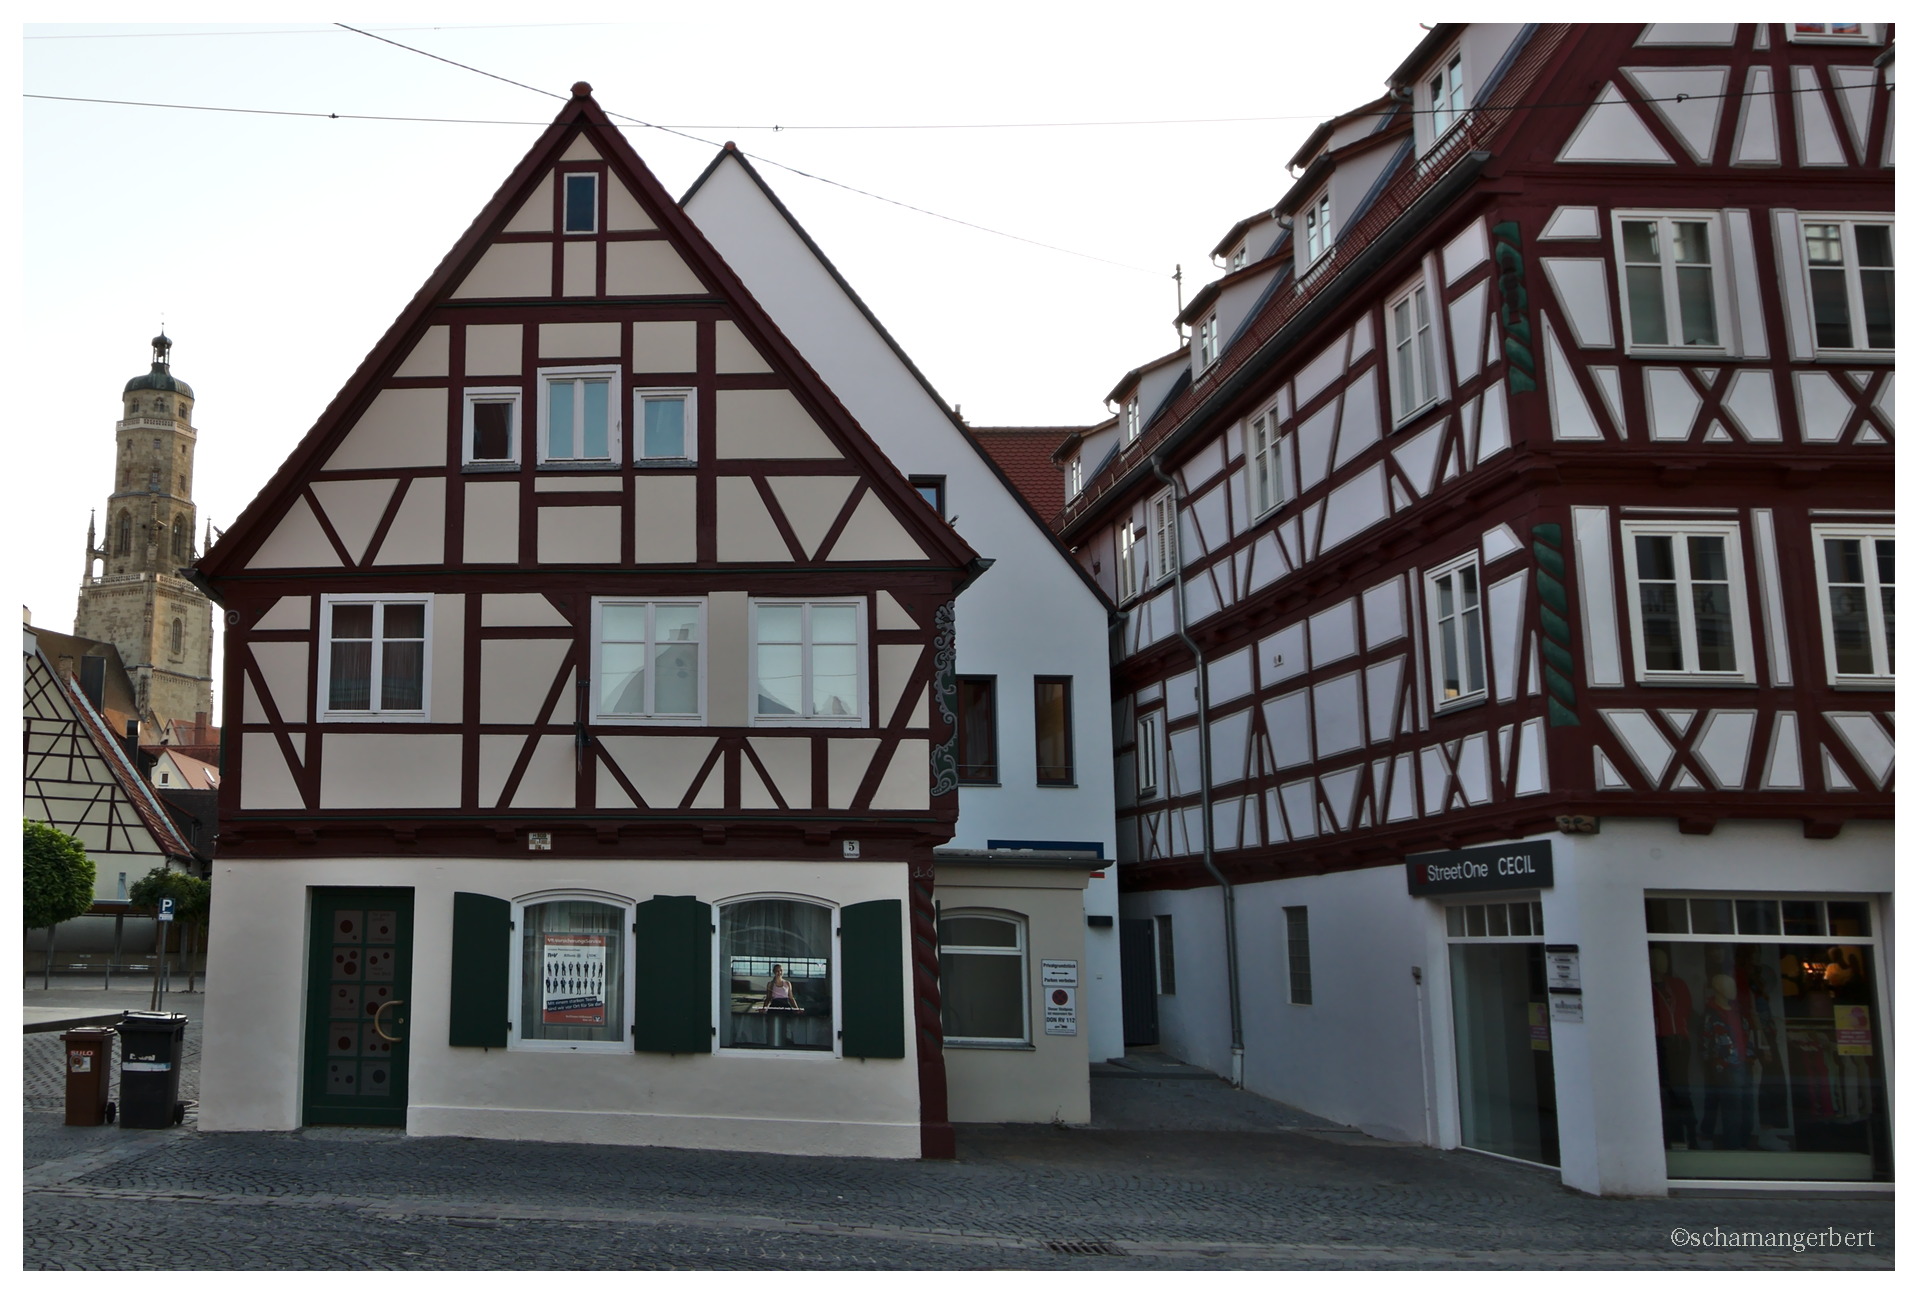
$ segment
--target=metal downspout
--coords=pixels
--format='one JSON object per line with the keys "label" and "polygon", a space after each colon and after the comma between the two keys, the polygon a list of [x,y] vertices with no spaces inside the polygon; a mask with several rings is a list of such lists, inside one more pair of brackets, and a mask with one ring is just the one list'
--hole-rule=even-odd
{"label": "metal downspout", "polygon": [[1236,1089],[1244,1087],[1244,1047],[1239,980],[1236,909],[1233,888],[1214,862],[1214,830],[1211,787],[1212,779],[1208,687],[1205,662],[1201,650],[1188,633],[1180,529],[1180,507],[1184,496],[1180,484],[1163,470],[1161,453],[1156,453],[1148,459],[1152,473],[1171,488],[1174,500],[1173,535],[1174,558],[1173,567],[1177,633],[1195,660],[1202,817],[1202,864],[1222,890],[1231,1035],[1230,1082]]}

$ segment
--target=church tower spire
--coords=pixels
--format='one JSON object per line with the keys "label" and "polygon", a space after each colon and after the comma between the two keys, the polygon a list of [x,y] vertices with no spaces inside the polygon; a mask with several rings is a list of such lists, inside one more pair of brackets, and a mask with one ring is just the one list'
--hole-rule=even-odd
{"label": "church tower spire", "polygon": [[191,387],[171,374],[171,340],[163,332],[152,340],[151,371],[124,384],[122,417],[116,424],[115,476],[105,515],[105,534],[98,538],[90,519],[84,576],[75,623],[75,635],[115,644],[134,683],[142,722],[191,721],[210,716],[212,705],[212,608],[205,595],[180,574],[196,560],[196,512],[191,492],[197,433],[191,421],[195,397]]}

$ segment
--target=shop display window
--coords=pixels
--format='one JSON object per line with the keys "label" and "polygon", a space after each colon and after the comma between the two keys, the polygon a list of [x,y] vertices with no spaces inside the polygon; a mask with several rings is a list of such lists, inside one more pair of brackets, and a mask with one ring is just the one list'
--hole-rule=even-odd
{"label": "shop display window", "polygon": [[1878,997],[1877,944],[1866,900],[1704,896],[1648,896],[1646,902],[1656,1055],[1668,1173],[1674,1179],[1890,1181],[1893,1173],[1884,1060],[1887,1030]]}
{"label": "shop display window", "polygon": [[518,981],[520,992],[515,1047],[599,1051],[627,1050],[626,965],[624,945],[632,920],[629,907],[586,899],[554,899],[521,905],[519,918]]}
{"label": "shop display window", "polygon": [[827,906],[799,900],[766,898],[739,901],[721,906],[719,926],[722,1021],[721,1044],[724,1048],[782,1050],[829,1051],[834,1047],[833,910]]}

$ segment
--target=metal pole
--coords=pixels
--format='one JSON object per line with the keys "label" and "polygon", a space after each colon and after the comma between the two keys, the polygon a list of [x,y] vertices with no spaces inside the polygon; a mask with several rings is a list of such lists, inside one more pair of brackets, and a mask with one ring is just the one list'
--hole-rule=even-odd
{"label": "metal pole", "polygon": [[107,967],[103,989],[110,990],[113,971],[121,956],[125,913],[117,913],[115,917],[115,938]]}
{"label": "metal pole", "polygon": [[162,968],[164,963],[164,941],[166,925],[158,921],[157,909],[154,917],[156,936],[153,983],[150,999],[150,1010],[156,1012],[160,1010],[162,992],[161,985]]}
{"label": "metal pole", "polygon": [[48,926],[43,964],[43,990],[50,989],[50,977],[54,957],[56,924]]}

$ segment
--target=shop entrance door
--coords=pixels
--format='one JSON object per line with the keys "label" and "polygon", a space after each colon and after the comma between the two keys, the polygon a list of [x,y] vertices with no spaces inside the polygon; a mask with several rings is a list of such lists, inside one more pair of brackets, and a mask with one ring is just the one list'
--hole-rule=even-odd
{"label": "shop entrance door", "polygon": [[1560,1157],[1544,951],[1538,902],[1519,901],[1449,905],[1447,910],[1452,1004],[1461,1137],[1463,1146],[1539,1164],[1558,1166]]}
{"label": "shop entrance door", "polygon": [[357,889],[315,888],[312,895],[306,1016],[303,1121],[308,1124],[404,1126],[407,1106],[408,1010],[412,947],[413,892],[409,889]]}

